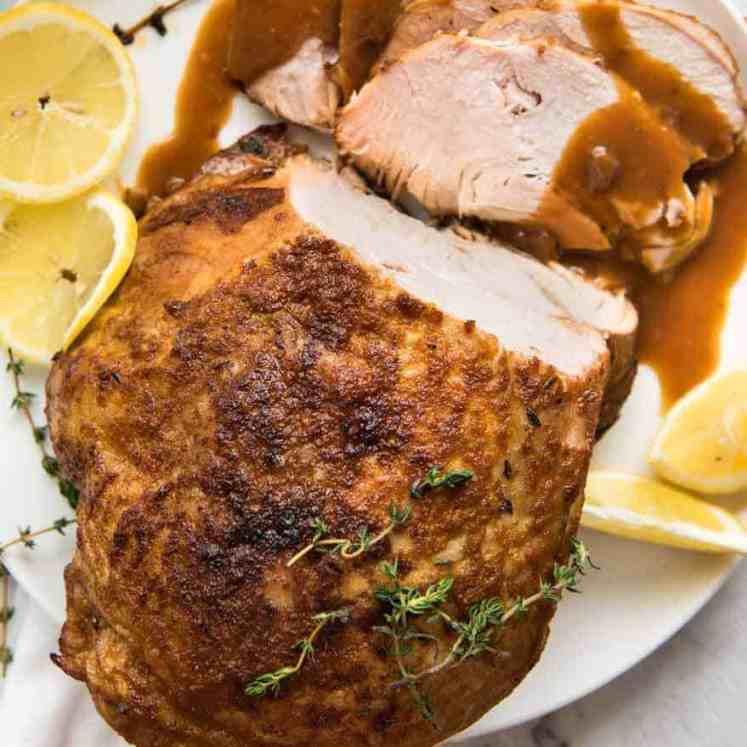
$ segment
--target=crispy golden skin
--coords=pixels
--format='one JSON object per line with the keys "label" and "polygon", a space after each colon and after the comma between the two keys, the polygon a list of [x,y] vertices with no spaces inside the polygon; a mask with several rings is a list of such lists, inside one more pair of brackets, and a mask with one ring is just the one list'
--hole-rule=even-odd
{"label": "crispy golden skin", "polygon": [[[75,346],[56,361],[48,383],[50,429],[62,468],[81,488],[77,553],[66,574],[69,610],[57,662],[68,674],[86,682],[99,711],[116,730],[138,747],[432,745],[469,725],[514,689],[541,654],[553,609],[543,602],[504,630],[491,652],[424,681],[433,702],[438,730],[421,718],[406,691],[389,686],[398,677],[384,639],[374,631],[384,612],[372,594],[384,580],[377,568],[382,558],[398,556],[406,584],[425,584],[449,574],[456,580],[448,609],[455,616],[486,596],[529,595],[565,554],[577,526],[584,483],[606,376],[606,360],[582,380],[569,380],[541,362],[505,352],[496,338],[408,296],[345,249],[303,225],[284,198],[282,159],[287,154],[270,130],[214,161],[206,174],[146,216],[136,259],[126,281]],[[406,503],[411,483],[433,465],[470,467],[476,479],[456,491],[436,491],[415,502],[412,521],[355,562],[312,554],[288,570],[284,563],[311,539],[310,520],[322,516],[336,536],[353,538],[363,526],[377,531],[386,525],[390,502]],[[310,632],[313,614],[350,606],[352,620],[324,628],[314,658],[272,698],[251,699],[243,689],[255,676],[295,662],[294,644]],[[414,670],[431,665],[434,643],[407,660]],[[434,625],[443,656],[454,634]],[[241,151],[264,150],[267,161]],[[446,557],[454,562],[446,568],[432,561]]]}

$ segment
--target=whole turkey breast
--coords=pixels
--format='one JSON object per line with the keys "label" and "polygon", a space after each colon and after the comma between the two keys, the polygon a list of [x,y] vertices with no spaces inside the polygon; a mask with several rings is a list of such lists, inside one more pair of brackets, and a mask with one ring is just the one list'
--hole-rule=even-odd
{"label": "whole turkey breast", "polygon": [[[380,629],[385,610],[375,591],[386,583],[379,563],[398,559],[400,582],[416,588],[454,579],[444,608],[458,620],[472,604],[493,596],[509,602],[534,592],[566,555],[580,515],[583,487],[609,369],[609,351],[600,332],[536,300],[535,308],[476,288],[445,293],[436,252],[427,267],[402,250],[412,242],[439,244],[444,235],[409,219],[283,143],[278,128],[259,131],[209,162],[197,180],[153,209],[143,220],[137,258],[123,285],[71,350],[58,357],[48,383],[48,417],[63,472],[80,487],[78,548],[67,573],[68,615],[56,661],[67,673],[87,683],[97,708],[112,726],[137,747],[244,747],[256,745],[432,745],[472,723],[514,689],[540,656],[554,607],[542,601],[503,628],[490,650],[422,681],[422,693],[431,700],[435,719],[426,723],[406,688],[392,687],[400,675]],[[311,541],[320,520],[334,537],[375,536],[389,524],[392,504],[413,510],[409,520],[354,560],[312,551],[289,567],[288,562]],[[315,651],[296,674],[282,682],[277,697],[254,698],[245,691],[250,681],[297,661],[297,642],[311,634],[317,614],[345,610],[314,639]],[[431,624],[428,640],[405,659],[414,672],[427,668],[455,642],[449,627]],[[435,466],[473,472],[467,484],[410,497],[411,485]],[[371,206],[351,215],[346,211],[354,202]]]}

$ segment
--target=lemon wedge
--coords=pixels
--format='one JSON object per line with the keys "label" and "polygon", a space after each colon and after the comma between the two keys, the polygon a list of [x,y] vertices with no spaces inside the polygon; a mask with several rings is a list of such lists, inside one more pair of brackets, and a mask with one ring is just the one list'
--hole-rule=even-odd
{"label": "lemon wedge", "polygon": [[671,482],[688,489],[710,495],[736,493],[747,489],[747,369],[723,372],[703,383],[679,402],[667,415],[650,454],[650,462],[658,474]]}
{"label": "lemon wedge", "polygon": [[735,553],[747,554],[747,532],[742,522],[733,514],[678,490],[650,479],[624,473],[606,472],[594,472],[589,475],[586,488],[586,501],[581,523],[586,527],[634,540],[716,554]]}
{"label": "lemon wedge", "polygon": [[108,192],[97,191],[70,201],[48,205],[26,205],[15,203],[0,203],[0,337],[22,357],[30,361],[44,363],[49,361],[54,353],[69,346],[116,288],[132,262],[137,238],[137,224],[129,208]]}
{"label": "lemon wedge", "polygon": [[136,121],[137,93],[133,67],[125,49],[112,32],[89,15],[63,5],[45,2],[25,4],[0,15],[0,195],[21,202],[53,202],[71,198],[88,190],[113,171],[120,162]]}

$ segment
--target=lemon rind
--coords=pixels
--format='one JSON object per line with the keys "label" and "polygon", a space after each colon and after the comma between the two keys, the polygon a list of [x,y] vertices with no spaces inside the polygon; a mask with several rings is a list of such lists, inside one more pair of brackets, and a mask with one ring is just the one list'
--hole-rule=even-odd
{"label": "lemon rind", "polygon": [[663,444],[671,433],[681,413],[702,397],[704,393],[732,375],[747,370],[747,365],[725,367],[691,391],[675,404],[666,417],[649,453],[648,462],[657,475],[678,487],[710,495],[733,495],[747,490],[747,470],[741,470],[726,477],[710,478],[699,476],[676,467],[668,461]]}
{"label": "lemon rind", "polygon": [[59,202],[82,195],[114,172],[121,163],[135,128],[138,112],[137,82],[133,63],[126,51],[122,49],[120,40],[103,24],[91,16],[77,9],[52,3],[31,3],[21,5],[0,14],[0,38],[15,31],[31,29],[40,22],[51,21],[79,31],[83,26],[110,50],[117,50],[113,55],[118,64],[125,89],[126,111],[119,126],[110,131],[111,144],[94,167],[84,174],[71,179],[61,187],[37,186],[0,177],[0,198],[8,198],[24,204],[39,204]]}

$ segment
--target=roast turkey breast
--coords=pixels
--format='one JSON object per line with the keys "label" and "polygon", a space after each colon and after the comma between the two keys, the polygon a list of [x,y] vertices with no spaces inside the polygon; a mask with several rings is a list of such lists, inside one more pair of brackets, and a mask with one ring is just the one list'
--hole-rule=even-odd
{"label": "roast turkey breast", "polygon": [[[262,130],[210,162],[198,178],[145,215],[135,262],[122,286],[71,349],[57,358],[48,383],[48,414],[54,446],[65,475],[80,487],[78,547],[66,575],[69,612],[56,661],[67,673],[86,682],[102,715],[136,747],[431,746],[469,725],[514,689],[539,657],[547,636],[553,606],[543,601],[507,626],[484,653],[421,681],[433,709],[433,723],[425,721],[406,689],[391,686],[400,676],[381,630],[385,610],[375,594],[387,581],[379,569],[382,559],[397,560],[402,583],[417,587],[453,578],[446,609],[457,618],[479,600],[532,594],[566,557],[582,506],[583,487],[609,370],[609,352],[601,334],[547,303],[534,309],[504,290],[517,276],[494,277],[497,292],[459,286],[442,264],[458,260],[419,242],[448,242],[450,237],[415,223],[279,141],[277,130]],[[355,560],[312,552],[288,566],[323,521],[332,537],[355,537],[365,529],[378,534],[388,523],[392,506],[410,502],[411,519]],[[245,688],[259,676],[291,665],[320,612],[340,612],[315,638],[315,654],[281,684],[278,697],[253,697]],[[411,498],[411,485],[435,465],[469,471],[474,477],[460,487]],[[429,642],[406,654],[407,666],[423,670],[455,642],[447,626],[431,625]],[[546,295],[526,284],[532,300]]]}

